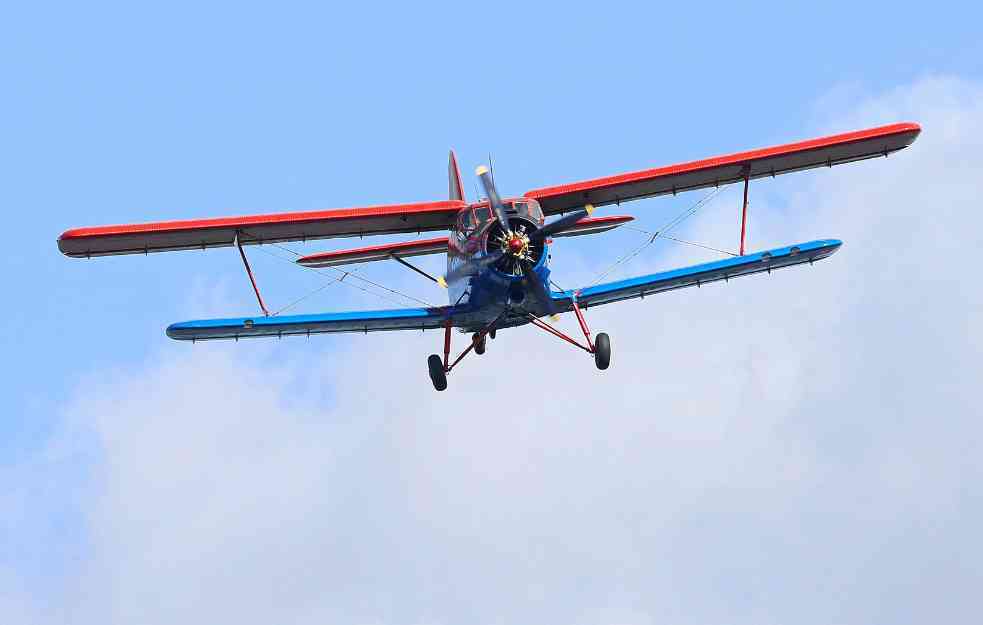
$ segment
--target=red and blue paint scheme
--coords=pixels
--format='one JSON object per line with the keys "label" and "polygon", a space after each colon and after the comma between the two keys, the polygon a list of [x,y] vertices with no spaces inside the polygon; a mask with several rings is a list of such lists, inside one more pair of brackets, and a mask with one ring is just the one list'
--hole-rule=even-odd
{"label": "red and blue paint scheme", "polygon": [[[484,353],[487,336],[494,338],[498,329],[532,324],[592,354],[599,369],[606,369],[610,360],[610,338],[605,334],[591,335],[582,312],[585,308],[822,260],[839,250],[840,240],[822,239],[750,254],[744,251],[749,181],[754,179],[888,155],[910,146],[922,130],[916,123],[900,123],[725,156],[529,191],[519,197],[501,199],[490,171],[483,167],[477,170],[488,199],[468,204],[453,151],[449,163],[449,199],[435,202],[72,229],[64,232],[57,242],[62,253],[75,258],[234,246],[238,248],[263,314],[254,316],[179,322],[167,327],[167,335],[178,340],[232,339],[326,333],[444,329],[444,357],[434,354],[428,361],[430,377],[437,390],[446,388],[448,374],[469,351]],[[744,183],[739,253],[732,258],[568,291],[550,289],[549,247],[555,238],[601,233],[634,220],[631,216],[591,216],[594,207],[734,183]],[[247,260],[243,246],[266,243],[414,232],[450,230],[448,236],[319,253],[299,258],[299,265],[318,268],[395,259],[448,289],[449,305],[439,307],[294,315],[269,315]],[[405,260],[409,257],[440,253],[447,254],[447,275],[435,279]],[[584,336],[582,343],[542,321],[540,317],[573,311]],[[469,346],[453,363],[450,358],[451,329],[474,333]]]}

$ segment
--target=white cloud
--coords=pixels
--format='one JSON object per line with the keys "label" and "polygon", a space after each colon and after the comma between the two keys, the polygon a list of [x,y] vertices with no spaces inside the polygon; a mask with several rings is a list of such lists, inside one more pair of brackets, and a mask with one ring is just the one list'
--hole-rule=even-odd
{"label": "white cloud", "polygon": [[[589,311],[590,323],[613,335],[613,368],[601,375],[588,357],[530,329],[502,332],[484,357],[464,362],[442,395],[431,390],[423,362],[441,341],[437,333],[322,340],[318,358],[298,357],[286,340],[259,362],[234,345],[177,350],[139,372],[110,372],[80,390],[71,419],[98,439],[97,477],[85,506],[91,551],[66,605],[73,622],[409,623],[504,622],[912,622],[971,614],[981,572],[980,421],[981,298],[974,269],[983,221],[975,207],[983,191],[983,88],[954,79],[927,79],[840,113],[829,131],[900,119],[919,120],[925,131],[913,148],[889,159],[789,178],[789,206],[755,204],[755,241],[759,244],[835,236],[847,241],[838,255],[816,266]],[[734,226],[704,215],[689,231],[700,240],[726,240]]]}

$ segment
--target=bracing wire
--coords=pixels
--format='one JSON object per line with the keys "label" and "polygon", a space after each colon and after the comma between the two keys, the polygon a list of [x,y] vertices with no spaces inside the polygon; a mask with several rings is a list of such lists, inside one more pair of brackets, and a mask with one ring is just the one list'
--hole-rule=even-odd
{"label": "bracing wire", "polygon": [[662,235],[665,239],[679,243],[697,247],[733,257],[739,256],[738,254],[725,250],[711,246],[699,243],[676,238],[668,235]]}
{"label": "bracing wire", "polygon": [[329,274],[318,268],[308,267],[297,264],[291,259],[275,253],[265,248],[268,246],[272,246],[299,257],[301,254],[283,245],[271,242],[258,246],[259,250],[266,254],[285,262],[295,267],[299,267],[326,277],[334,278],[331,281],[300,298],[286,307],[291,307],[313,295],[334,283],[340,283],[380,298],[398,306],[404,306],[403,302],[364,287],[347,280],[349,277],[368,284],[394,294],[405,299],[431,307],[433,304],[395,290],[358,275],[353,271],[346,271],[332,267],[328,268],[339,275]]}
{"label": "bracing wire", "polygon": [[306,300],[336,283],[341,281],[343,278],[335,278],[325,283],[319,287],[296,299],[271,314],[271,316],[277,316],[289,309],[292,308],[301,302]]}
{"label": "bracing wire", "polygon": [[628,228],[645,233],[651,236],[644,243],[618,259],[608,268],[596,276],[589,286],[594,286],[620,266],[630,261],[661,237],[681,242],[690,243],[670,237],[666,234],[678,226],[687,219],[692,216],[719,194],[723,187],[718,187],[704,195],[701,199],[673,218],[655,232],[651,232],[635,227]]}
{"label": "bracing wire", "polygon": [[[305,267],[300,266],[304,269],[311,271],[320,275],[332,278],[328,284],[332,284],[336,282],[342,283],[390,302],[399,305],[404,305],[399,301],[381,294],[369,290],[356,284],[349,282],[344,282],[345,278],[352,273],[337,277],[326,274],[315,268]],[[290,266],[299,267],[294,261],[266,249],[264,245],[259,248],[260,251],[279,260],[290,264]]]}
{"label": "bracing wire", "polygon": [[[343,282],[346,277],[350,276],[355,279],[403,298],[430,307],[435,306],[431,303],[426,301],[390,288],[349,271],[338,269],[334,267],[327,267],[340,275],[339,282]],[[304,255],[284,245],[276,242],[270,242],[259,245],[262,251],[264,245],[270,245],[299,258]],[[392,302],[394,302],[394,300],[373,292],[369,290],[350,283],[344,283]],[[329,275],[317,268],[300,266],[322,275]],[[253,235],[243,229],[243,233],[250,236],[258,241],[262,239]],[[295,266],[299,266],[292,261],[287,261]],[[394,303],[402,305],[399,301]]]}

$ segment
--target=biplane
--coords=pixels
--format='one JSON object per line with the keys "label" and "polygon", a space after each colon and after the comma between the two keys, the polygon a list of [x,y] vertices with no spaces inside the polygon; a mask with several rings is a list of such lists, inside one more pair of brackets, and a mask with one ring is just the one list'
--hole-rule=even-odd
{"label": "biplane", "polygon": [[[592,307],[827,259],[841,247],[841,240],[821,239],[753,253],[745,252],[749,184],[752,180],[890,155],[911,145],[922,130],[915,122],[895,124],[679,164],[530,190],[518,197],[501,197],[491,171],[483,166],[476,170],[486,196],[468,203],[453,150],[449,159],[449,199],[430,202],[70,229],[61,235],[57,245],[63,254],[74,258],[230,247],[237,247],[262,313],[253,316],[188,321],[171,324],[165,332],[173,339],[191,341],[294,336],[326,333],[442,329],[443,353],[428,357],[428,372],[436,391],[447,388],[447,376],[471,350],[481,355],[499,330],[531,324],[592,355],[597,369],[608,369],[612,347],[607,333],[592,334],[582,310]],[[634,220],[628,215],[593,216],[594,208],[663,195],[744,183],[739,254],[722,260],[570,290],[552,290],[548,250],[554,239],[602,233]],[[269,314],[245,253],[246,246],[310,240],[448,230],[446,236],[317,253],[300,257],[295,261],[305,267],[320,268],[390,260],[401,263],[448,289],[447,306],[289,315]],[[446,274],[435,278],[406,259],[430,254],[447,254]],[[584,339],[569,336],[543,318],[573,311]],[[451,336],[453,329],[471,334],[467,347],[451,361]]]}

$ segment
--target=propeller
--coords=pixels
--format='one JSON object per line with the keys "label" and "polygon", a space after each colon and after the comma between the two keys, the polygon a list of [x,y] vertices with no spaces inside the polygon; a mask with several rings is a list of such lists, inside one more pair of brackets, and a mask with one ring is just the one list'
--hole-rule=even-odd
{"label": "propeller", "polygon": [[516,256],[522,273],[523,283],[526,289],[543,307],[548,314],[556,319],[557,313],[556,305],[543,282],[535,275],[534,266],[527,255],[530,244],[535,244],[549,237],[560,233],[572,227],[582,219],[593,213],[593,206],[587,203],[583,210],[572,213],[550,223],[528,235],[523,232],[516,233],[509,230],[503,235],[502,248]]}
{"label": "propeller", "polygon": [[572,213],[554,221],[537,230],[530,235],[530,240],[535,242],[560,233],[570,228],[582,219],[591,215],[594,209],[593,205],[587,203],[583,210]]}
{"label": "propeller", "polygon": [[437,282],[446,287],[448,281],[475,274],[485,268],[496,264],[504,258],[508,258],[513,275],[521,275],[524,288],[550,315],[555,316],[557,312],[556,306],[546,286],[535,274],[535,247],[548,237],[556,235],[569,229],[593,212],[593,206],[589,204],[585,205],[584,209],[567,215],[531,232],[527,232],[524,224],[513,230],[489,168],[483,165],[476,168],[476,174],[480,179],[491,208],[496,218],[500,231],[495,243],[500,247],[480,258],[471,260],[459,266]]}
{"label": "propeller", "polygon": [[556,306],[553,300],[542,281],[540,281],[534,272],[534,266],[529,260],[521,259],[520,265],[523,275],[523,283],[525,287],[530,293],[544,308],[549,315],[554,316],[557,314]]}
{"label": "propeller", "polygon": [[448,282],[461,278],[468,275],[472,275],[483,269],[496,263],[505,255],[505,251],[497,250],[483,257],[476,259],[472,259],[449,272],[442,278],[437,281],[446,289]]}

